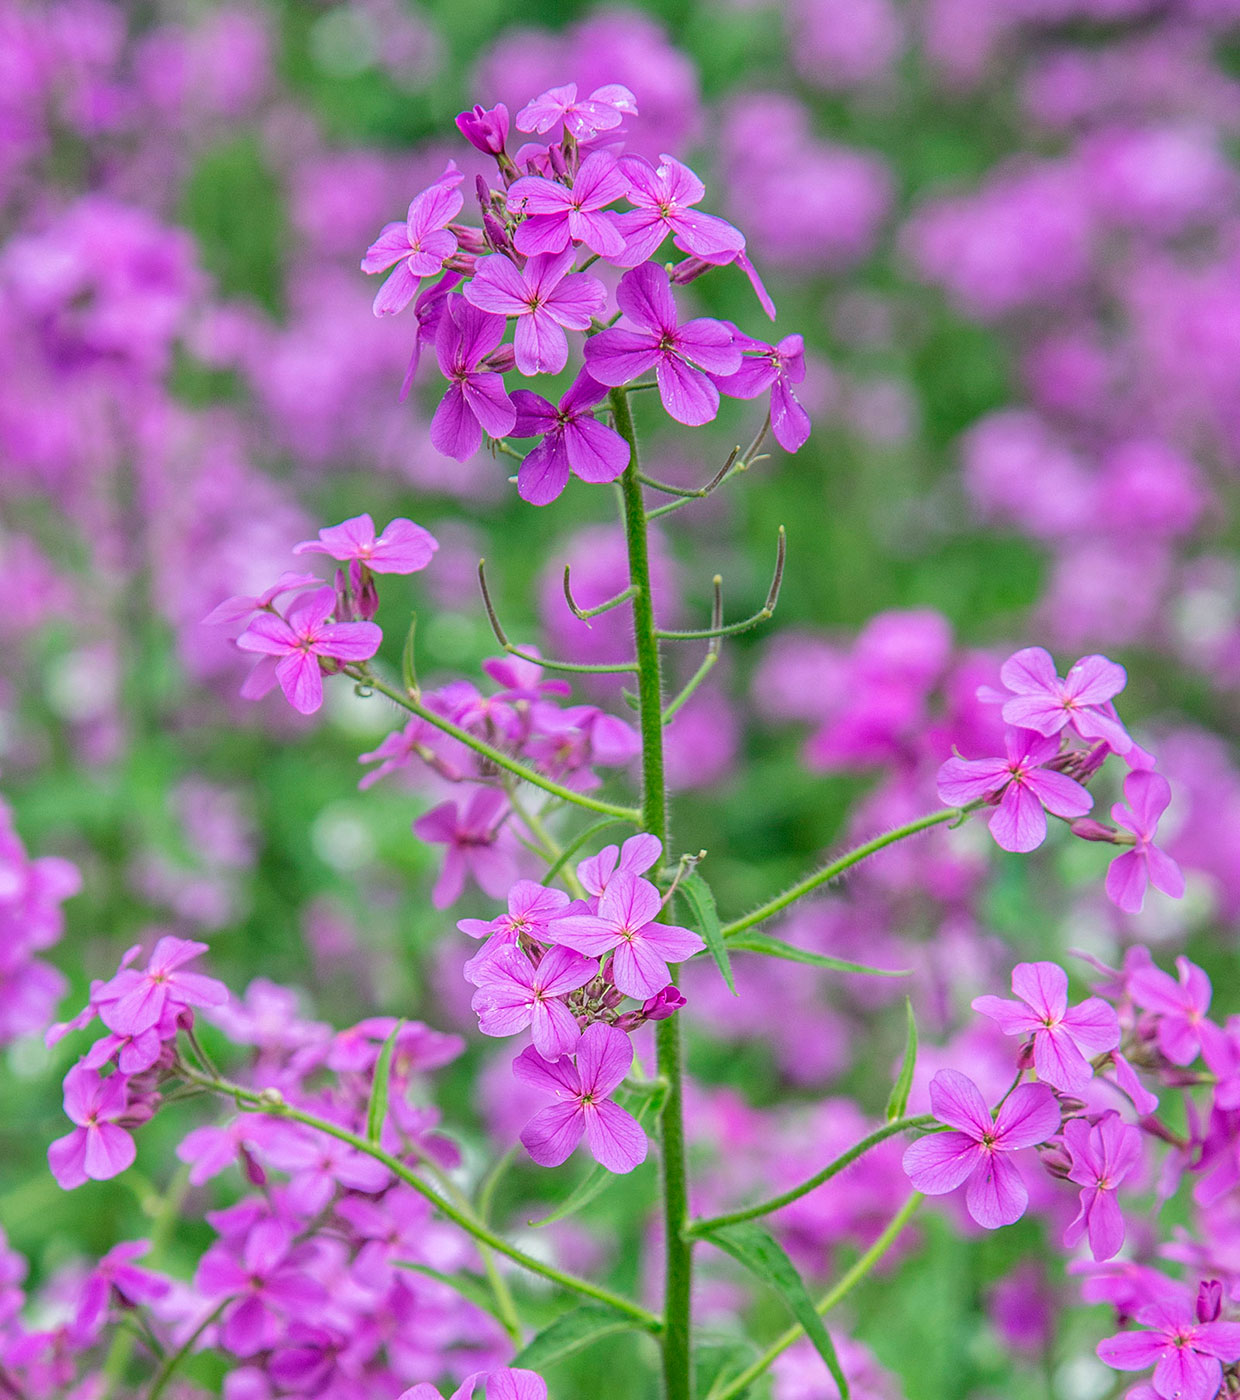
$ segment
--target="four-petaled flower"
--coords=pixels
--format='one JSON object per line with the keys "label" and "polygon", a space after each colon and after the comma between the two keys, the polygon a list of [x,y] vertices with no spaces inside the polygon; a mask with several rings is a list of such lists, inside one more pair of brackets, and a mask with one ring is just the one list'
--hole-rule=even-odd
{"label": "four-petaled flower", "polygon": [[1240,1361],[1240,1323],[1198,1321],[1189,1309],[1171,1302],[1157,1302],[1138,1311],[1135,1319],[1150,1331],[1120,1333],[1097,1344],[1097,1355],[1108,1365],[1120,1371],[1140,1371],[1154,1366],[1153,1383],[1155,1392],[1166,1400],[1215,1400],[1222,1383],[1222,1362]]}
{"label": "four-petaled flower", "polygon": [[568,914],[555,925],[556,942],[593,957],[614,950],[611,975],[617,989],[640,1000],[654,995],[670,982],[668,963],[677,963],[706,948],[701,938],[691,930],[655,922],[663,904],[658,889],[651,883],[627,871],[618,871],[609,881],[598,901],[597,914]]}
{"label": "four-petaled flower", "polygon": [[1014,1089],[993,1118],[974,1082],[955,1070],[941,1070],[931,1079],[930,1096],[934,1116],[957,1131],[927,1135],[910,1145],[903,1156],[904,1168],[916,1189],[930,1195],[946,1194],[967,1183],[966,1204],[970,1215],[979,1225],[989,1229],[1015,1222],[1024,1213],[1028,1200],[1027,1190],[1017,1168],[1004,1154],[1046,1142],[1060,1127],[1060,1109],[1053,1093],[1045,1084],[1024,1084]]}
{"label": "four-petaled flower", "polygon": [[479,1017],[479,1029],[488,1036],[505,1037],[530,1027],[534,1047],[545,1060],[553,1060],[572,1051],[581,1035],[575,1018],[561,997],[587,984],[598,972],[598,963],[566,947],[552,947],[536,965],[516,946],[502,946],[487,956],[473,960],[472,978],[478,989],[470,1004]]}
{"label": "four-petaled flower", "polygon": [[1118,1113],[1111,1109],[1092,1126],[1085,1119],[1075,1118],[1065,1123],[1063,1139],[1072,1163],[1067,1178],[1081,1187],[1079,1213],[1064,1232],[1063,1243],[1071,1249],[1087,1234],[1094,1260],[1102,1261],[1115,1257],[1123,1243],[1125,1232],[1123,1217],[1115,1197],[1118,1186],[1139,1164],[1141,1157],[1141,1137],[1136,1128],[1123,1122]]}
{"label": "four-petaled flower", "polygon": [[690,168],[664,153],[657,168],[641,156],[624,156],[620,164],[628,185],[627,199],[636,207],[619,215],[617,222],[626,244],[623,254],[615,259],[619,265],[631,267],[650,259],[670,232],[677,248],[711,263],[728,263],[746,248],[744,235],[725,220],[692,208],[705,197],[705,185]]}
{"label": "four-petaled flower", "polygon": [[1179,981],[1152,964],[1136,968],[1129,980],[1129,990],[1137,1006],[1157,1014],[1156,1034],[1159,1047],[1165,1057],[1174,1064],[1187,1066],[1202,1052],[1208,1061],[1216,1059],[1221,1063],[1228,1058],[1223,1030],[1207,1018],[1213,993],[1208,974],[1184,957],[1176,959]]}
{"label": "four-petaled flower", "polygon": [[207,951],[208,945],[165,935],[157,941],[144,970],[124,967],[93,996],[100,1018],[108,1029],[122,1036],[137,1037],[157,1026],[169,1012],[174,1015],[187,1006],[221,1006],[229,1000],[228,990],[221,982],[202,974],[183,971],[184,965]]}
{"label": "four-petaled flower", "polygon": [[1115,1010],[1099,997],[1091,997],[1069,1011],[1067,973],[1054,962],[1020,963],[1014,968],[1010,985],[1019,1002],[985,994],[973,1000],[973,1009],[994,1019],[1006,1035],[1033,1035],[1034,1064],[1039,1078],[1059,1091],[1076,1093],[1093,1077],[1089,1059],[1117,1047],[1122,1033]]}
{"label": "four-petaled flower", "polygon": [[323,694],[320,658],[344,663],[367,660],[375,655],[383,637],[380,628],[372,622],[328,622],[336,606],[335,590],[325,587],[297,596],[284,617],[269,611],[258,614],[235,642],[239,649],[264,655],[252,676],[248,694],[252,699],[270,690],[278,681],[288,702],[302,714],[311,714],[321,707]]}
{"label": "four-petaled flower", "polygon": [[1116,753],[1125,754],[1132,748],[1132,740],[1108,704],[1125,687],[1127,678],[1124,668],[1101,655],[1089,655],[1075,662],[1064,679],[1059,677],[1052,657],[1044,648],[1030,647],[1017,652],[1001,666],[1000,679],[1014,697],[1003,702],[1002,716],[1007,724],[1034,730],[1045,736],[1055,735],[1070,725],[1080,737],[1088,741],[1105,741]]}
{"label": "four-petaled flower", "polygon": [[589,327],[592,317],[603,310],[607,297],[602,282],[586,273],[571,273],[574,257],[571,247],[561,252],[541,254],[531,257],[521,271],[506,257],[496,254],[482,259],[463,296],[479,310],[517,319],[514,343],[516,365],[521,374],[558,373],[567,364],[568,346],[565,329],[582,331]]}
{"label": "four-petaled flower", "polygon": [[629,324],[606,330],[588,340],[585,347],[586,368],[597,381],[612,387],[623,385],[654,368],[662,402],[670,416],[687,425],[701,425],[715,418],[719,408],[719,392],[708,375],[732,375],[740,366],[741,356],[729,327],[714,319],[700,318],[680,324],[666,271],[650,262],[626,272],[617,291],[617,301]]}
{"label": "four-petaled flower", "polygon": [[65,1113],[76,1126],[69,1134],[52,1142],[48,1149],[49,1167],[58,1184],[67,1191],[81,1185],[88,1179],[102,1181],[117,1176],[133,1163],[136,1153],[133,1138],[116,1121],[124,1116],[128,1106],[127,1080],[116,1072],[103,1079],[96,1071],[79,1064],[74,1066],[65,1077],[63,1104]]}
{"label": "four-petaled flower", "polygon": [[738,399],[752,399],[769,389],[771,430],[776,440],[785,451],[795,453],[809,437],[811,425],[810,417],[795,396],[792,385],[802,382],[805,376],[804,346],[803,337],[798,334],[786,336],[773,346],[747,336],[733,328],[734,343],[742,352],[741,364],[736,372],[727,376],[715,376],[715,383],[722,393]]}
{"label": "four-petaled flower", "polygon": [[511,434],[516,437],[540,436],[542,440],[525,456],[518,472],[518,492],[524,500],[537,505],[546,505],[561,494],[571,473],[588,483],[602,483],[617,480],[628,464],[631,448],[615,430],[596,419],[591,411],[608,393],[583,369],[556,407],[532,391],[517,390],[511,395],[518,414]]}
{"label": "four-petaled flower", "polygon": [[406,518],[394,518],[380,535],[376,536],[374,522],[368,512],[333,526],[320,529],[318,540],[304,541],[294,547],[293,554],[320,553],[339,561],[357,560],[375,573],[408,574],[426,569],[439,545],[427,530]]}
{"label": "four-petaled flower", "polygon": [[404,309],[417,293],[420,281],[441,271],[444,263],[457,249],[457,238],[445,227],[462,209],[463,197],[457,187],[464,177],[451,161],[443,176],[434,184],[414,198],[409,207],[406,221],[386,224],[378,238],[368,249],[360,267],[365,273],[377,274],[397,264],[374,298],[373,311],[376,316],[394,314]]}
{"label": "four-petaled flower", "polygon": [[443,454],[464,462],[479,447],[483,428],[493,437],[502,437],[512,429],[517,414],[505,389],[502,374],[486,364],[487,358],[501,344],[506,326],[505,318],[482,311],[460,296],[450,296],[439,322],[435,340],[436,358],[449,386],[433,416],[430,431],[431,442]]}
{"label": "four-petaled flower", "polygon": [[474,938],[486,937],[487,941],[478,956],[482,957],[499,947],[516,945],[521,937],[544,943],[555,943],[553,924],[568,911],[570,904],[569,896],[562,891],[528,880],[518,880],[507,893],[507,912],[489,921],[468,918],[457,921],[457,928]]}
{"label": "four-petaled flower", "polygon": [[531,1045],[513,1062],[514,1075],[528,1085],[553,1095],[559,1101],[538,1112],[521,1133],[521,1139],[536,1164],[555,1167],[567,1160],[584,1135],[591,1154],[609,1171],[626,1174],[645,1159],[648,1141],[638,1121],[609,1097],[629,1072],[634,1054],[628,1035],[602,1022],[594,1022],[583,1032],[576,1051],[576,1062],[566,1057],[548,1063]]}
{"label": "four-petaled flower", "polygon": [[576,83],[571,83],[547,90],[521,109],[516,118],[516,126],[523,132],[544,134],[561,121],[567,132],[578,141],[587,141],[600,131],[613,129],[621,124],[625,115],[636,115],[638,111],[634,94],[622,84],[609,84],[593,90],[588,98],[578,99]]}
{"label": "four-petaled flower", "polygon": [[606,206],[628,193],[628,180],[614,156],[600,150],[589,155],[581,164],[571,187],[539,176],[526,176],[514,182],[507,194],[509,209],[525,213],[512,238],[518,252],[527,255],[567,252],[573,255],[572,242],[584,243],[594,254],[613,259],[624,252],[626,242],[617,225],[619,215],[603,212]]}
{"label": "four-petaled flower", "polygon": [[1111,815],[1118,825],[1133,834],[1135,845],[1112,860],[1106,879],[1106,890],[1109,897],[1121,910],[1133,914],[1141,912],[1148,884],[1174,898],[1181,898],[1185,891],[1184,877],[1177,862],[1154,844],[1159,820],[1171,801],[1171,790],[1165,776],[1148,770],[1138,770],[1129,774],[1124,780],[1124,794],[1127,805],[1114,804]]}
{"label": "four-petaled flower", "polygon": [[1008,729],[1004,736],[1006,757],[974,760],[952,757],[940,767],[937,780],[940,799],[951,806],[962,806],[978,801],[999,801],[988,825],[998,844],[1008,851],[1027,852],[1039,847],[1047,834],[1046,810],[1066,820],[1082,816],[1094,805],[1092,795],[1073,779],[1044,767],[1059,751],[1058,739],[1042,736],[1031,729]]}
{"label": "four-petaled flower", "polygon": [[482,890],[493,898],[500,898],[515,880],[516,868],[511,845],[503,839],[501,824],[507,812],[507,799],[502,791],[481,787],[469,797],[463,809],[454,801],[444,802],[413,822],[413,831],[422,840],[447,846],[443,867],[431,895],[435,908],[447,908],[461,895],[467,876],[472,876]]}

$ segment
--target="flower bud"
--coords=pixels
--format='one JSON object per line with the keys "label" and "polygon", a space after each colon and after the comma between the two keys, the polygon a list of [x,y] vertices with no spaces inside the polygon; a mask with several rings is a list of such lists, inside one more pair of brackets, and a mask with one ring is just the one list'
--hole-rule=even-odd
{"label": "flower bud", "polygon": [[[461,252],[477,256],[485,255],[489,251],[487,243],[479,231],[471,226],[455,223],[449,223],[447,228],[457,239],[458,247]],[[488,216],[484,214],[484,220]]]}
{"label": "flower bud", "polygon": [[1217,1321],[1221,1313],[1222,1289],[1221,1281],[1216,1280],[1203,1280],[1199,1286],[1196,1301],[1196,1314],[1198,1322],[1205,1324]]}
{"label": "flower bud", "polygon": [[685,1005],[687,998],[674,986],[670,984],[645,1001],[641,1009],[641,1014],[645,1020],[658,1021],[668,1018]]}
{"label": "flower bud", "polygon": [[498,156],[504,151],[509,132],[509,113],[505,104],[500,103],[488,110],[476,104],[472,110],[459,114],[456,119],[457,128],[469,143],[482,153]]}
{"label": "flower bud", "polygon": [[506,229],[499,219],[488,210],[484,212],[482,218],[486,244],[496,252],[507,253],[512,252],[512,245]]}
{"label": "flower bud", "polygon": [[1119,834],[1113,829],[1091,818],[1078,818],[1068,823],[1073,834],[1087,841],[1103,842],[1119,844]]}
{"label": "flower bud", "polygon": [[515,368],[515,350],[512,344],[503,344],[482,362],[487,368],[504,375],[510,372]]}
{"label": "flower bud", "polygon": [[334,579],[334,584],[336,595],[335,615],[338,622],[350,622],[354,620],[354,612],[352,591],[349,585],[349,581],[343,568],[337,568]]}
{"label": "flower bud", "polygon": [[371,621],[377,614],[379,603],[376,580],[371,570],[358,560],[352,560],[349,567],[350,585],[354,614],[359,621]]}

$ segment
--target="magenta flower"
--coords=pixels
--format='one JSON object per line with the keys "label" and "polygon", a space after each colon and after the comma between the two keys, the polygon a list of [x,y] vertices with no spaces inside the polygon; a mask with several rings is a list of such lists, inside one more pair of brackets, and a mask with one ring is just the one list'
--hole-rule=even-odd
{"label": "magenta flower", "polygon": [[625,870],[612,876],[599,899],[597,914],[568,914],[556,923],[554,934],[556,942],[593,957],[614,949],[612,977],[617,988],[629,996],[645,1000],[659,991],[670,982],[668,963],[678,963],[704,949],[705,945],[697,934],[680,927],[655,922],[663,904],[656,886]]}
{"label": "magenta flower", "polygon": [[598,421],[590,410],[606,396],[607,390],[582,370],[556,407],[532,391],[518,390],[511,395],[518,414],[511,435],[518,437],[542,436],[542,441],[527,454],[518,471],[518,492],[524,500],[537,505],[546,505],[561,494],[571,473],[586,482],[595,484],[613,481],[623,473],[629,461],[630,447],[614,429]]}
{"label": "magenta flower", "polygon": [[662,845],[658,838],[648,833],[640,833],[627,839],[620,848],[613,844],[603,847],[596,856],[585,859],[577,865],[577,875],[587,892],[596,896],[602,895],[610,878],[616,872],[626,872],[636,876],[644,874],[662,856]]}
{"label": "magenta flower", "polygon": [[315,574],[284,571],[275,583],[258,595],[235,595],[224,600],[202,620],[202,625],[231,627],[240,632],[253,613],[270,608],[278,598],[287,593],[321,585],[321,580]]}
{"label": "magenta flower", "polygon": [[565,947],[553,947],[535,966],[518,947],[509,946],[496,949],[491,955],[477,961],[471,978],[478,987],[470,1006],[479,1015],[479,1029],[488,1036],[505,1037],[530,1027],[534,1048],[548,1061],[573,1051],[580,1034],[577,1021],[560,997],[587,984],[598,972],[597,963]]}
{"label": "magenta flower", "polygon": [[1088,1060],[1119,1045],[1122,1034],[1115,1010],[1099,997],[1091,997],[1069,1011],[1067,973],[1052,962],[1020,963],[1013,969],[1011,986],[1019,1002],[988,995],[973,999],[973,1009],[995,1020],[1006,1035],[1033,1036],[1034,1062],[1039,1079],[1063,1092],[1076,1093],[1088,1083],[1094,1073]]}
{"label": "magenta flower", "polygon": [[719,392],[707,374],[732,375],[740,366],[741,354],[728,327],[715,319],[699,318],[679,325],[677,311],[666,272],[650,262],[626,272],[617,290],[617,301],[630,325],[608,329],[587,340],[585,347],[586,367],[594,378],[607,386],[619,386],[654,368],[662,401],[669,415],[686,425],[698,426],[714,419],[719,409]]}
{"label": "magenta flower", "polygon": [[1118,754],[1126,754],[1133,742],[1108,703],[1126,686],[1126,670],[1102,655],[1087,655],[1072,666],[1066,678],[1058,677],[1053,659],[1044,648],[1032,647],[1017,652],[1004,663],[1000,671],[1001,682],[1016,696],[1004,702],[1002,712],[1005,723],[1034,730],[1045,736],[1056,735],[1069,725],[1086,741],[1104,741]]}
{"label": "magenta flower", "polygon": [[[479,1371],[468,1375],[453,1393],[449,1400],[473,1400],[477,1384],[485,1378],[484,1391],[485,1400],[547,1400],[547,1383],[535,1372],[519,1368],[503,1368],[488,1373]],[[402,1392],[397,1400],[441,1400],[440,1392],[431,1384],[422,1382]]]}
{"label": "magenta flower", "polygon": [[1023,1215],[1029,1197],[1018,1170],[1004,1154],[1043,1143],[1059,1129],[1061,1111],[1052,1091],[1042,1083],[1017,1086],[993,1118],[975,1084],[960,1072],[948,1069],[937,1072],[930,1083],[931,1106],[935,1117],[958,1131],[928,1135],[911,1144],[905,1152],[902,1165],[916,1189],[929,1195],[944,1195],[967,1183],[966,1203],[970,1216],[987,1230],[1013,1223]]}
{"label": "magenta flower", "polygon": [[222,983],[205,975],[182,970],[184,965],[207,951],[208,945],[167,936],[158,939],[145,970],[124,967],[95,994],[93,999],[103,1024],[120,1036],[139,1036],[188,1006],[222,1006],[229,998],[228,990]]}
{"label": "magenta flower", "polygon": [[579,142],[588,141],[600,131],[614,129],[621,124],[626,115],[637,115],[636,99],[628,88],[620,84],[609,84],[594,90],[588,98],[578,99],[576,83],[569,84],[548,90],[521,109],[516,118],[516,126],[523,132],[544,134],[561,121],[566,131]]}
{"label": "magenta flower", "polygon": [[488,110],[477,104],[470,111],[461,113],[454,119],[458,129],[474,148],[485,154],[498,155],[504,151],[509,131],[509,113],[505,104],[499,103],[493,108]]}
{"label": "magenta flower", "polygon": [[632,267],[651,258],[669,233],[678,249],[712,263],[727,263],[745,249],[745,236],[725,220],[693,209],[705,196],[705,185],[690,168],[664,153],[657,168],[641,156],[624,156],[620,164],[628,185],[627,197],[636,209],[619,215],[617,222],[626,244],[622,255],[615,260],[622,266]]}
{"label": "magenta flower", "polygon": [[589,327],[592,317],[603,310],[607,296],[601,281],[588,274],[571,272],[574,256],[571,248],[558,253],[532,256],[521,271],[506,257],[496,254],[481,259],[474,277],[463,290],[466,300],[483,311],[517,318],[514,342],[517,369],[524,374],[559,373],[567,363],[568,346],[565,328],[581,332]]}
{"label": "magenta flower", "polygon": [[205,1298],[222,1301],[231,1298],[221,1315],[219,1338],[224,1347],[242,1358],[275,1346],[284,1336],[287,1320],[302,1315],[306,1310],[320,1307],[327,1301],[324,1287],[306,1272],[305,1261],[292,1249],[289,1229],[274,1219],[262,1219],[249,1230],[239,1255],[222,1242],[209,1249],[199,1262],[194,1285]]}
{"label": "magenta flower", "polygon": [[1093,1258],[1100,1261],[1114,1257],[1122,1246],[1125,1234],[1124,1220],[1116,1199],[1117,1186],[1138,1166],[1141,1159],[1141,1138],[1137,1129],[1123,1122],[1114,1110],[1105,1113],[1093,1126],[1083,1119],[1070,1119],[1063,1129],[1064,1145],[1071,1159],[1068,1179],[1081,1186],[1079,1213],[1066,1229],[1063,1239],[1065,1247],[1074,1248],[1087,1233]]}
{"label": "magenta flower", "polygon": [[593,252],[612,260],[625,251],[625,241],[617,225],[618,215],[603,212],[605,206],[626,195],[629,183],[615,157],[599,150],[586,157],[570,186],[539,176],[527,176],[515,181],[508,191],[508,208],[525,215],[512,237],[518,252],[528,255],[568,252],[571,257],[575,243],[583,243]]}
{"label": "magenta flower", "polygon": [[107,1180],[125,1171],[135,1161],[136,1149],[131,1135],[117,1124],[128,1109],[127,1081],[124,1076],[114,1073],[106,1078],[81,1065],[75,1065],[65,1077],[63,1103],[65,1113],[76,1126],[69,1134],[52,1142],[48,1149],[48,1161],[51,1172],[62,1189],[74,1189],[88,1180]]}
{"label": "magenta flower", "polygon": [[303,715],[319,710],[323,697],[321,659],[348,663],[367,660],[375,655],[383,637],[380,628],[372,622],[329,623],[336,604],[335,590],[327,586],[296,597],[284,617],[266,611],[256,616],[235,642],[240,650],[264,654],[255,674],[263,672],[261,684],[264,695],[277,681],[290,704]]}
{"label": "magenta flower", "polygon": [[1121,1333],[1097,1344],[1097,1354],[1108,1366],[1121,1371],[1140,1371],[1154,1366],[1153,1384],[1155,1392],[1166,1400],[1215,1400],[1222,1384],[1222,1362],[1240,1361],[1240,1324],[1215,1321],[1201,1323],[1185,1305],[1164,1301],[1142,1308],[1135,1319],[1151,1331]]}
{"label": "magenta flower", "polygon": [[457,922],[457,928],[474,938],[487,937],[487,942],[478,956],[502,946],[514,946],[522,937],[545,944],[554,943],[553,925],[570,907],[570,899],[564,892],[529,880],[520,880],[513,885],[507,896],[507,912],[490,921],[463,919]]}
{"label": "magenta flower", "polygon": [[451,384],[433,415],[430,433],[432,444],[445,455],[464,462],[480,446],[482,429],[493,437],[503,437],[515,424],[515,410],[504,388],[502,375],[486,365],[487,358],[500,344],[507,324],[504,318],[483,312],[460,296],[450,297],[436,332],[435,349],[441,371]]}
{"label": "magenta flower", "polygon": [[796,453],[808,438],[811,428],[810,417],[795,396],[791,385],[804,381],[805,373],[803,337],[795,334],[785,337],[775,347],[751,338],[734,329],[734,342],[743,352],[740,368],[732,375],[716,377],[715,382],[722,394],[741,399],[752,399],[769,389],[771,429],[777,441],[788,452]]}
{"label": "magenta flower", "polygon": [[1004,734],[1006,757],[976,760],[950,758],[939,768],[937,780],[940,799],[950,806],[964,806],[977,801],[999,802],[988,826],[1001,848],[1015,852],[1027,852],[1039,847],[1047,833],[1046,811],[1065,819],[1081,817],[1093,807],[1093,797],[1075,780],[1044,766],[1059,753],[1059,740],[1040,736],[1034,730],[1009,728]]}
{"label": "magenta flower", "polygon": [[420,280],[440,272],[446,259],[457,250],[457,238],[445,227],[462,209],[463,197],[457,188],[464,176],[450,161],[444,174],[437,182],[414,198],[409,207],[406,221],[387,223],[362,260],[361,269],[368,274],[377,274],[397,265],[375,296],[373,311],[376,316],[394,314],[404,309],[417,293]]}
{"label": "magenta flower", "polygon": [[547,1063],[531,1045],[513,1061],[514,1075],[528,1085],[553,1095],[559,1101],[537,1113],[520,1135],[532,1159],[541,1166],[557,1166],[567,1160],[584,1135],[590,1152],[602,1166],[615,1173],[627,1173],[646,1159],[647,1139],[637,1120],[609,1098],[630,1070],[634,1053],[629,1039],[620,1029],[595,1021],[583,1032],[576,1051],[576,1063],[566,1057]]}
{"label": "magenta flower", "polygon": [[1148,884],[1174,898],[1181,898],[1185,891],[1185,881],[1178,863],[1154,844],[1159,819],[1172,800],[1170,787],[1164,776],[1148,770],[1138,770],[1129,774],[1124,781],[1124,793],[1127,805],[1114,804],[1111,816],[1118,825],[1133,834],[1135,845],[1112,860],[1106,879],[1106,890],[1109,898],[1122,910],[1131,914],[1141,913]]}
{"label": "magenta flower", "polygon": [[1183,956],[1176,959],[1179,981],[1154,965],[1138,967],[1129,977],[1129,991],[1137,1005],[1157,1015],[1156,1033],[1159,1049],[1173,1064],[1187,1066],[1202,1052],[1208,1060],[1226,1058],[1225,1033],[1207,1018],[1212,996],[1211,981],[1204,971]]}
{"label": "magenta flower", "polygon": [[437,541],[426,529],[405,518],[394,518],[377,538],[373,518],[367,513],[319,531],[318,541],[304,541],[294,547],[293,554],[316,553],[325,554],[339,561],[357,560],[376,573],[409,574],[426,568],[438,547]]}
{"label": "magenta flower", "polygon": [[507,814],[507,798],[502,791],[484,788],[472,793],[462,810],[456,801],[448,801],[430,810],[413,823],[413,831],[423,841],[446,845],[443,868],[431,894],[435,908],[446,908],[459,897],[469,876],[492,898],[501,898],[516,879],[515,860],[510,846],[501,840],[500,825]]}

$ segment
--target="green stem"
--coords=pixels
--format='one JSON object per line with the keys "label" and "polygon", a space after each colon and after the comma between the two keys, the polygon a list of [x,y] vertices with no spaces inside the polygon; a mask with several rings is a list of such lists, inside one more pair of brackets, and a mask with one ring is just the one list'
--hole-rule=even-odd
{"label": "green stem", "polygon": [[270,1116],[299,1123],[343,1142],[386,1166],[392,1173],[432,1203],[436,1209],[480,1243],[512,1260],[526,1269],[571,1291],[604,1303],[634,1320],[647,1331],[658,1332],[660,1324],[655,1316],[629,1300],[532,1257],[509,1243],[463,1208],[455,1205],[433,1190],[405,1163],[366,1138],[327,1120],[305,1112],[268,1093],[260,1093],[224,1080],[212,1080],[189,1071],[190,1077],[202,1085]]}
{"label": "green stem", "polygon": [[[688,1190],[684,1119],[682,1050],[678,1015],[656,1023],[657,1072],[669,1087],[660,1114],[665,1263],[664,1317],[661,1341],[665,1400],[692,1400],[691,1321],[692,1244],[685,1232],[688,1221]],[[636,590],[633,601],[634,634],[638,669],[639,718],[642,748],[642,827],[662,842],[665,856],[669,848],[668,808],[663,749],[663,702],[660,652],[652,597],[647,518],[639,469],[639,455],[630,405],[623,389],[613,389],[609,395],[616,429],[630,446],[630,460],[621,481],[630,582]]]}
{"label": "green stem", "polygon": [[[925,1197],[915,1191],[906,1201],[874,1243],[815,1305],[818,1313],[824,1315],[837,1305],[876,1265],[902,1231]],[[722,1389],[712,1393],[710,1400],[736,1400],[767,1370],[780,1355],[804,1335],[804,1329],[798,1325],[789,1329],[776,1340],[767,1351]]]}
{"label": "green stem", "polygon": [[873,838],[804,878],[776,897],[733,922],[723,926],[723,937],[728,938],[768,919],[871,855],[901,840],[937,825],[952,821],[958,821],[967,809],[949,808],[927,815]]}
{"label": "green stem", "polygon": [[146,1400],[158,1400],[180,1364],[190,1352],[195,1344],[233,1299],[226,1298],[213,1308],[179,1348],[168,1356],[154,1378]]}
{"label": "green stem", "polygon": [[699,1220],[690,1226],[689,1235],[699,1236],[718,1229],[776,1211],[814,1190],[840,1173],[871,1149],[891,1137],[910,1129],[929,1126],[937,1121],[932,1115],[921,1115],[900,1119],[886,1124],[853,1146],[811,1177],[781,1194],[737,1211],[715,1217]]}
{"label": "green stem", "polygon": [[637,809],[610,803],[570,789],[545,776],[428,708],[419,701],[371,674],[347,667],[345,672],[362,685],[382,694],[395,703],[476,752],[493,764],[564,801],[582,808],[636,824],[642,815]]}

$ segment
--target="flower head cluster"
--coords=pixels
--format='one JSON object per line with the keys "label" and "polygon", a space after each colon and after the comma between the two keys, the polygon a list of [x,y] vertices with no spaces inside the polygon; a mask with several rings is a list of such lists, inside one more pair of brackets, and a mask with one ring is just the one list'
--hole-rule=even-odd
{"label": "flower head cluster", "polygon": [[[387,224],[361,263],[366,273],[390,272],[374,301],[377,316],[399,311],[413,302],[418,322],[415,367],[423,346],[432,346],[447,387],[431,424],[431,442],[447,456],[463,461],[477,450],[483,438],[536,437],[517,474],[518,491],[525,500],[544,505],[561,494],[571,473],[588,482],[614,481],[629,463],[628,445],[612,426],[594,415],[609,390],[622,390],[652,371],[665,410],[681,423],[700,425],[716,417],[721,393],[747,399],[769,392],[772,429],[781,446],[795,452],[809,435],[809,421],[792,388],[804,377],[803,346],[795,335],[772,346],[714,318],[682,318],[672,288],[720,265],[735,263],[747,273],[765,307],[774,312],[746,254],[744,235],[725,220],[698,208],[707,191],[693,171],[668,153],[653,164],[640,154],[623,154],[624,120],[638,112],[635,96],[621,84],[605,84],[583,99],[570,84],[548,90],[518,112],[515,128],[536,138],[509,152],[512,125],[505,105],[462,113],[456,124],[467,142],[496,161],[497,185],[477,180],[481,228],[455,222],[463,206],[460,172],[452,162],[434,185],[414,197],[404,222]],[[584,365],[558,407],[541,394],[507,388],[505,375],[559,374],[570,361],[570,337],[583,336]],[[623,270],[613,304],[605,283],[587,269],[599,259]],[[657,258],[668,239],[681,258],[666,268]]]}

